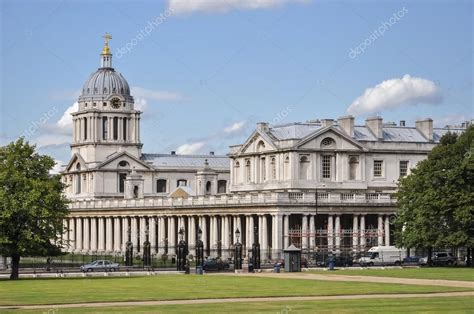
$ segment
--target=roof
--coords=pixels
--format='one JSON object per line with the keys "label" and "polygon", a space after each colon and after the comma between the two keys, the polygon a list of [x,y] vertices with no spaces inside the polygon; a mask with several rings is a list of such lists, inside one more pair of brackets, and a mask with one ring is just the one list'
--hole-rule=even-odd
{"label": "roof", "polygon": [[280,140],[293,139],[301,139],[314,132],[321,128],[322,126],[321,124],[309,123],[292,123],[290,124],[281,125],[270,128],[270,133],[278,139]]}
{"label": "roof", "polygon": [[230,165],[230,161],[228,157],[224,156],[214,155],[191,155],[169,154],[149,154],[143,153],[141,159],[146,162],[150,163],[156,168],[168,168],[173,169],[177,168],[190,169],[203,169],[206,160],[206,158],[208,162],[211,169],[220,170],[229,170]]}

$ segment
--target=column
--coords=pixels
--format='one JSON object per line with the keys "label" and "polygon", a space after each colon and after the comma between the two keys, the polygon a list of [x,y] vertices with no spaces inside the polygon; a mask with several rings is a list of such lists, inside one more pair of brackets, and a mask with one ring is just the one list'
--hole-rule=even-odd
{"label": "column", "polygon": [[90,250],[90,229],[89,220],[88,218],[84,218],[83,221],[83,226],[84,230],[83,235],[83,247],[84,251],[89,252]]}
{"label": "column", "polygon": [[210,226],[209,231],[210,229],[209,239],[209,243],[211,255],[215,255],[212,253],[215,249],[214,245],[216,244],[215,227],[214,229],[215,223],[215,216],[210,216]]}
{"label": "column", "polygon": [[91,233],[91,252],[96,252],[97,250],[97,218],[95,217],[91,217],[90,225]]}
{"label": "column", "polygon": [[130,227],[128,219],[128,217],[124,216],[126,217],[121,217],[122,223],[122,253],[125,253],[126,249],[127,242],[129,241],[130,229],[129,229]]}
{"label": "column", "polygon": [[188,235],[189,243],[189,250],[190,254],[195,255],[196,235],[195,221],[195,217],[193,216],[189,216],[188,219],[188,223],[189,237]]}
{"label": "column", "polygon": [[63,230],[62,234],[63,246],[67,247],[67,245],[69,238],[69,221],[66,217],[66,219],[63,219]]}
{"label": "column", "polygon": [[390,219],[389,215],[386,215],[385,218],[385,246],[389,246],[390,244]]}
{"label": "column", "polygon": [[284,214],[284,249],[288,248],[290,244],[289,229],[289,221],[290,215],[286,214],[285,216]]}
{"label": "column", "polygon": [[340,215],[341,214],[337,214],[335,220],[335,241],[336,251],[338,252],[340,251],[341,235]]}
{"label": "column", "polygon": [[105,248],[105,236],[104,223],[104,219],[103,217],[99,217],[98,220],[98,251],[100,252],[104,252]]}
{"label": "column", "polygon": [[251,215],[249,215],[249,223],[248,227],[249,231],[249,240],[250,244],[249,248],[253,247],[252,246],[255,242],[255,234],[254,217]]}
{"label": "column", "polygon": [[159,243],[158,252],[159,255],[163,255],[165,252],[166,237],[165,220],[166,218],[162,216],[158,217],[158,219],[159,224],[158,229],[159,234],[158,243]]}
{"label": "column", "polygon": [[75,236],[76,242],[76,250],[78,251],[82,251],[83,248],[82,243],[83,239],[82,230],[82,218],[78,217],[76,219],[76,238]]}
{"label": "column", "polygon": [[362,214],[360,217],[360,250],[362,251],[364,250],[366,246],[365,229],[365,214]]}
{"label": "column", "polygon": [[157,223],[154,216],[152,216],[148,218],[149,239],[149,240],[151,247],[151,252],[152,254],[156,252],[157,252],[157,233],[156,235],[157,229],[156,231]]}
{"label": "column", "polygon": [[303,215],[302,218],[302,226],[301,230],[302,242],[302,248],[303,250],[308,249],[308,238],[307,234],[308,230],[308,224],[307,215]]}
{"label": "column", "polygon": [[251,216],[247,215],[245,217],[245,222],[246,230],[245,235],[246,233],[245,239],[245,243],[246,251],[247,251],[251,248],[252,244],[250,241],[250,232],[251,232],[249,228],[250,221],[250,217]]}
{"label": "column", "polygon": [[378,241],[377,245],[379,246],[383,246],[383,217],[382,215],[378,215],[378,232],[377,230],[378,236]]}
{"label": "column", "polygon": [[334,233],[333,229],[334,225],[333,219],[333,215],[328,215],[327,237],[328,247],[328,251],[333,251],[334,249]]}
{"label": "column", "polygon": [[310,231],[309,240],[309,247],[310,249],[314,249],[316,247],[315,228],[315,215],[310,214],[309,217],[309,233]]}
{"label": "column", "polygon": [[76,234],[75,227],[75,218],[71,217],[70,219],[69,217],[69,251],[71,252],[75,251],[76,247],[76,243],[75,239]]}
{"label": "column", "polygon": [[229,242],[229,223],[228,216],[223,216],[222,219],[222,247],[223,251],[222,253],[223,257],[227,257],[228,256],[227,251],[229,248],[228,244]]}
{"label": "column", "polygon": [[268,243],[268,238],[267,223],[267,219],[266,215],[263,215],[262,218],[262,227],[263,225],[262,231],[263,235],[262,236],[262,247],[263,255],[262,253],[263,260],[269,259],[268,258],[268,248],[269,250]]}
{"label": "column", "polygon": [[[146,217],[144,216],[140,216],[139,221],[139,225],[138,242],[139,244],[137,248],[137,252],[143,253],[143,244],[147,239],[147,238],[149,231],[146,222]],[[138,249],[139,247],[139,251]]]}
{"label": "column", "polygon": [[131,221],[131,226],[130,231],[131,231],[130,235],[134,253],[137,252],[138,252],[138,217],[132,217],[134,216],[130,217]]}
{"label": "column", "polygon": [[[263,245],[263,215],[259,215],[258,218],[258,243],[261,245]],[[262,247],[261,248],[262,250]]]}
{"label": "column", "polygon": [[173,255],[177,254],[176,253],[176,228],[175,217],[169,215],[168,220],[168,254]]}
{"label": "column", "polygon": [[283,218],[282,214],[277,213],[279,214],[274,214],[272,218],[273,220],[272,225],[273,233],[272,231],[273,237],[272,242],[273,252],[272,257],[273,259],[277,259],[281,258],[282,248],[282,232]]}
{"label": "column", "polygon": [[115,252],[119,252],[121,248],[121,234],[120,217],[114,217],[114,224],[113,222],[114,228],[114,232],[113,249]]}
{"label": "column", "polygon": [[107,252],[113,252],[113,238],[112,221],[112,217],[107,217],[106,220],[106,228],[105,247]]}
{"label": "column", "polygon": [[202,239],[204,246],[205,253],[208,248],[207,239],[208,238],[207,233],[207,225],[206,216],[202,216],[200,225],[202,232]]}
{"label": "column", "polygon": [[358,215],[354,214],[353,215],[353,228],[352,238],[353,250],[355,253],[358,249],[359,237],[358,222],[359,218]]}

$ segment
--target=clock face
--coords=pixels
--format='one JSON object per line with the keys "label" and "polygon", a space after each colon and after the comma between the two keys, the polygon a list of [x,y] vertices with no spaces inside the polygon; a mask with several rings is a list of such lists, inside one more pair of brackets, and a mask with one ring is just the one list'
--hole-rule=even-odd
{"label": "clock face", "polygon": [[114,98],[113,100],[112,98],[112,107],[116,109],[118,109],[120,106],[120,100],[118,98]]}

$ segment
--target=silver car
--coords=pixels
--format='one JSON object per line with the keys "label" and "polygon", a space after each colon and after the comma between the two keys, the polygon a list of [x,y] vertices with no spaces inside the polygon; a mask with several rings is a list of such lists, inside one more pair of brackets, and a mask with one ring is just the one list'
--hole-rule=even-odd
{"label": "silver car", "polygon": [[114,263],[110,261],[106,260],[97,260],[87,264],[80,266],[80,270],[84,272],[101,271],[111,271],[111,272],[120,270],[119,269],[119,265],[118,263]]}

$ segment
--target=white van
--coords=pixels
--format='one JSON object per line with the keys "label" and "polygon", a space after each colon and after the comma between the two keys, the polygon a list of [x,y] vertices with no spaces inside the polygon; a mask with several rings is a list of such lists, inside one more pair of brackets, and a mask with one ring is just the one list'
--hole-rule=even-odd
{"label": "white van", "polygon": [[363,257],[359,258],[359,264],[364,266],[387,265],[401,265],[403,260],[406,256],[406,250],[397,248],[393,246],[378,246],[368,249],[368,256]]}

